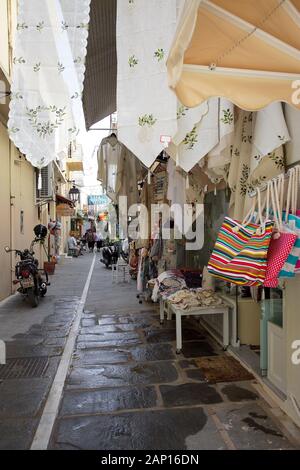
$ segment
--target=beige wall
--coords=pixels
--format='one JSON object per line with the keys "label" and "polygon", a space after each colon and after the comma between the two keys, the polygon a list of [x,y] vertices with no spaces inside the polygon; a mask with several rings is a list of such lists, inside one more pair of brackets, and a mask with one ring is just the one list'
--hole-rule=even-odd
{"label": "beige wall", "polygon": [[1,166],[0,177],[0,195],[1,213],[0,236],[0,300],[11,294],[11,255],[5,253],[4,248],[6,246],[10,246],[11,242],[10,223],[10,152],[9,148],[10,146],[7,131],[3,124],[0,121],[0,162]]}
{"label": "beige wall", "polygon": [[[31,240],[34,238],[33,228],[38,222],[38,209],[35,203],[34,186],[35,172],[33,167],[27,162],[25,158],[20,156],[19,152],[13,147],[11,161],[11,193],[13,197],[11,210],[12,222],[12,246],[18,249],[29,248]],[[21,211],[23,214],[23,227],[21,227]]]}

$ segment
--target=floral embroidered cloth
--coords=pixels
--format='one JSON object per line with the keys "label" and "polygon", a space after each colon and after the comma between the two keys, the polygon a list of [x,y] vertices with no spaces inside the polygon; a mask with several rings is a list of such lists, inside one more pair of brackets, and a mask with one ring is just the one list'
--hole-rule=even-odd
{"label": "floral embroidered cloth", "polygon": [[59,153],[65,151],[70,141],[74,140],[79,131],[83,116],[81,98],[85,68],[85,60],[88,32],[90,0],[19,0],[18,7],[18,20],[13,62],[14,66],[12,88],[12,96],[8,126],[11,139],[33,165],[42,168],[57,158]]}
{"label": "floral embroidered cloth", "polygon": [[282,107],[281,103],[273,103],[263,110],[255,113],[240,110],[235,129],[235,135],[232,150],[232,159],[229,172],[228,181],[230,188],[232,192],[230,204],[232,212],[232,217],[236,219],[242,219],[247,211],[251,207],[251,202],[248,196],[248,192],[272,178],[284,172],[285,165],[283,144],[290,140],[289,133],[284,118]]}
{"label": "floral embroidered cloth", "polygon": [[160,136],[164,135],[173,137],[177,130],[177,99],[174,93],[168,88],[166,61],[172,40],[175,32],[177,13],[176,0],[123,0],[118,2],[117,23],[117,44],[118,66],[117,97],[118,121],[118,138],[123,143],[149,168],[164,147]]}

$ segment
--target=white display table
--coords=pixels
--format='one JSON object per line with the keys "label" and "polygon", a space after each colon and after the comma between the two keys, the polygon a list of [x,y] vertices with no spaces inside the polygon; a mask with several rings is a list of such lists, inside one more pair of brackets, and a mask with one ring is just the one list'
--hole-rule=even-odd
{"label": "white display table", "polygon": [[226,350],[230,343],[229,334],[229,310],[230,308],[228,304],[223,303],[219,305],[210,307],[199,307],[191,309],[184,310],[171,303],[166,300],[160,299],[160,323],[162,324],[164,321],[165,311],[167,314],[167,318],[171,319],[172,314],[175,314],[176,320],[176,353],[179,354],[182,349],[182,316],[197,316],[210,315],[223,314],[223,348]]}

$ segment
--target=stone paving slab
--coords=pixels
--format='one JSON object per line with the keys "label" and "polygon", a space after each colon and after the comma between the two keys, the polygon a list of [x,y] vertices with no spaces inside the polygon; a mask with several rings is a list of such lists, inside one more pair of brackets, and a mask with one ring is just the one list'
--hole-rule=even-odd
{"label": "stone paving slab", "polygon": [[168,408],[172,407],[181,406],[206,405],[210,405],[220,403],[223,401],[221,395],[217,392],[216,388],[206,384],[200,383],[184,383],[186,384],[172,385],[163,385],[159,387],[164,405]]}
{"label": "stone paving slab", "polygon": [[130,352],[126,350],[108,349],[109,350],[98,349],[96,350],[77,350],[73,357],[73,367],[80,367],[95,366],[103,364],[119,364],[126,363],[132,360],[132,356]]}
{"label": "stone paving slab", "polygon": [[159,343],[157,344],[149,344],[143,345],[136,347],[130,349],[130,352],[134,360],[138,362],[156,361],[175,360],[176,358],[172,344],[168,343]]}
{"label": "stone paving slab", "polygon": [[66,389],[91,389],[107,387],[115,387],[127,385],[135,385],[140,384],[144,385],[175,382],[178,378],[178,374],[173,362],[169,361],[162,361],[154,363],[149,363],[126,365],[104,365],[103,367],[85,368],[74,368],[67,379],[66,384]]}
{"label": "stone paving slab", "polygon": [[77,345],[77,349],[82,350],[108,349],[117,348],[115,347],[120,348],[120,347],[124,348],[137,345],[142,344],[142,340],[140,338],[137,338],[133,339],[124,339],[114,340],[108,339],[105,341],[86,341],[78,342]]}
{"label": "stone paving slab", "polygon": [[284,436],[274,422],[259,405],[255,403],[240,405],[232,404],[230,407],[217,409],[216,413],[223,424],[235,446],[237,449],[246,450],[254,449],[257,450],[270,450],[293,449],[293,447]]}
{"label": "stone paving slab", "polygon": [[45,378],[41,379],[11,379],[3,381],[0,385],[0,421],[6,418],[19,417],[34,417],[40,412],[47,396],[51,383],[50,379]]}
{"label": "stone paving slab", "polygon": [[[175,329],[163,329],[155,330],[151,329],[145,332],[146,336],[146,342],[151,343],[168,342],[176,340],[176,333]],[[204,340],[206,338],[196,330],[188,329],[183,329],[182,336],[184,341],[200,340]]]}
{"label": "stone paving slab", "polygon": [[38,424],[38,418],[29,418],[25,419],[19,418],[13,419],[0,419],[0,450],[25,450],[29,449],[35,433],[36,428]]}
{"label": "stone paving slab", "polygon": [[55,440],[50,447],[54,449],[83,449],[106,450],[165,450],[208,449],[215,450],[225,448],[225,445],[212,422],[202,408],[188,409],[182,409],[173,410],[148,411],[125,413],[117,415],[90,416],[62,419],[58,420],[56,429],[54,434]]}
{"label": "stone paving slab", "polygon": [[257,394],[251,384],[251,382],[237,382],[233,383],[226,384],[226,385],[222,384],[220,388],[221,393],[231,402],[240,402],[245,401],[258,400],[259,398]]}
{"label": "stone paving slab", "polygon": [[123,410],[130,410],[152,408],[157,406],[157,395],[154,386],[148,387],[122,387],[104,390],[77,392],[66,392],[62,404],[60,412],[60,416],[83,414],[87,414],[106,413]]}
{"label": "stone paving slab", "polygon": [[132,332],[126,332],[122,333],[115,333],[83,334],[79,334],[78,337],[77,341],[78,343],[97,342],[107,342],[111,344],[115,341],[117,342],[122,341],[136,341],[140,340],[140,338],[139,334]]}

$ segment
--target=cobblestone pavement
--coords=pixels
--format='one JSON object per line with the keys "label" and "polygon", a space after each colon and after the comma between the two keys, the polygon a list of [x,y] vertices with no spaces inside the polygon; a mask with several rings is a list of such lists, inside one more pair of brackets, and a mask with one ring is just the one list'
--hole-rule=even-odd
{"label": "cobblestone pavement", "polygon": [[[111,273],[97,262],[95,268],[59,410],[49,448],[54,449],[101,449],[119,450],[142,449],[150,450],[253,449],[293,449],[293,445],[284,434],[279,422],[275,421],[266,402],[258,396],[252,381],[212,384],[207,383],[203,373],[196,363],[197,358],[226,354],[194,321],[184,320],[183,347],[182,355],[175,355],[175,321],[167,321],[160,326],[157,308],[149,303],[139,304],[135,294],[135,284],[111,285]],[[47,305],[41,305],[41,320],[18,332],[7,343],[9,357],[47,357],[48,366],[43,377],[6,379],[0,384],[0,448],[29,448],[41,415],[76,309],[91,262],[91,255],[86,255],[59,268],[54,278]],[[0,322],[10,322],[6,304],[0,311]],[[22,326],[22,315],[32,315],[32,310],[23,306],[18,318]],[[10,327],[6,327],[6,335],[17,326],[15,319],[11,319]],[[21,299],[13,298],[13,315],[17,315],[17,303]],[[26,318],[27,327],[31,322]]]}

